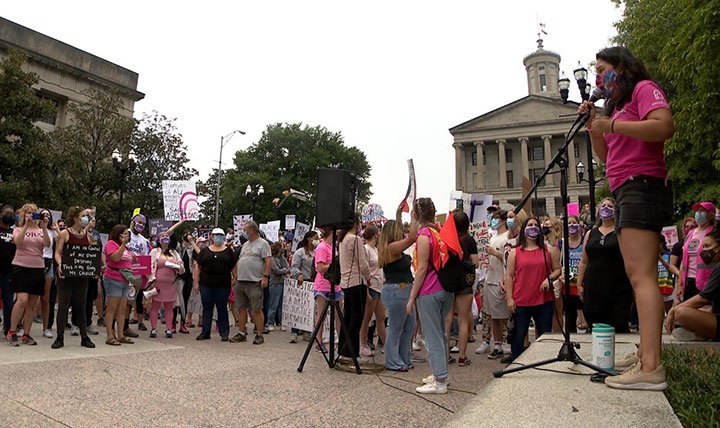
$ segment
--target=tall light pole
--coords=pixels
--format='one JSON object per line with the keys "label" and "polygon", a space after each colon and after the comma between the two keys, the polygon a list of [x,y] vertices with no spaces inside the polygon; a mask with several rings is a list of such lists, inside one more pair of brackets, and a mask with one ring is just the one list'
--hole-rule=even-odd
{"label": "tall light pole", "polygon": [[245,136],[245,132],[240,130],[235,130],[230,133],[226,135],[221,137],[220,144],[220,152],[219,156],[216,189],[215,216],[215,226],[217,227],[219,224],[219,214],[220,192],[221,183],[222,175],[222,155],[224,147],[234,135],[238,133]]}
{"label": "tall light pole", "polygon": [[128,154],[124,157],[118,149],[115,149],[112,154],[112,159],[113,165],[120,175],[119,201],[118,212],[118,224],[122,223],[123,200],[126,175],[135,168],[137,159],[134,151],[130,150]]}

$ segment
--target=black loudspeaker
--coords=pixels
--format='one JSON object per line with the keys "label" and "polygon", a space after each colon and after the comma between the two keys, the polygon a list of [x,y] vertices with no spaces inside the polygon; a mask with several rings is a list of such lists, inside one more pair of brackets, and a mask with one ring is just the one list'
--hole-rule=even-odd
{"label": "black loudspeaker", "polygon": [[340,169],[320,168],[318,171],[316,207],[316,225],[321,227],[328,226],[343,227],[352,225],[356,206],[356,181],[354,175],[349,171]]}

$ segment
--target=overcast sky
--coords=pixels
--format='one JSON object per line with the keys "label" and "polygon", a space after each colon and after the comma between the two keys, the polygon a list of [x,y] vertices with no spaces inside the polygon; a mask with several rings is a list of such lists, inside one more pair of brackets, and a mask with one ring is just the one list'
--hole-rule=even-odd
{"label": "overcast sky", "polygon": [[[321,125],[343,134],[346,143],[365,151],[372,169],[372,201],[381,204],[389,217],[403,197],[407,184],[406,160],[413,157],[417,175],[418,196],[432,196],[440,212],[446,208],[450,190],[454,190],[454,151],[449,128],[528,94],[523,57],[535,50],[539,21],[546,24],[545,48],[562,55],[561,69],[571,78],[578,61],[588,65],[598,50],[609,45],[622,12],[609,0],[483,1],[296,1],[149,1],[127,0],[120,2],[76,1],[65,2],[26,0],[2,3],[1,16],[139,73],[139,88],[147,97],[135,105],[136,117],[153,110],[177,119],[177,125],[188,146],[192,166],[198,169],[203,180],[217,163],[220,137],[238,128],[248,133],[236,137],[225,147],[224,164],[229,168],[235,151],[256,142],[268,123],[301,122],[312,126]],[[574,83],[569,98],[580,99]]]}

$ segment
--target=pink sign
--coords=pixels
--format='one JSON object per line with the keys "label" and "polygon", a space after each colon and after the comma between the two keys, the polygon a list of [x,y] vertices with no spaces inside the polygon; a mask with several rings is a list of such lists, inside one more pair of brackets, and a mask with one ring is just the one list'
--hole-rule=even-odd
{"label": "pink sign", "polygon": [[148,276],[151,274],[151,256],[147,255],[140,255],[136,257],[136,262],[132,266],[132,270],[135,275]]}
{"label": "pink sign", "polygon": [[578,216],[579,214],[579,204],[577,203],[571,203],[567,205],[568,212],[568,216]]}

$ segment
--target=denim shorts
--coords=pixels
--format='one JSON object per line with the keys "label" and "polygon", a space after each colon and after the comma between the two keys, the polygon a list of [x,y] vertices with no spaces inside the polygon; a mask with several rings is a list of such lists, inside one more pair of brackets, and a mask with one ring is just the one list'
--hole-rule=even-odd
{"label": "denim shorts", "polygon": [[371,299],[375,300],[376,299],[380,299],[381,297],[381,292],[379,292],[371,288],[368,288],[369,294]]}
{"label": "denim shorts", "polygon": [[124,298],[128,297],[129,284],[127,282],[106,278],[108,277],[103,277],[103,283],[105,291],[107,297]]}
{"label": "denim shorts", "polygon": [[669,181],[660,178],[642,175],[633,177],[613,191],[615,202],[615,221],[617,229],[630,228],[649,230],[660,233],[663,227],[671,223],[673,214],[673,192]]}
{"label": "denim shorts", "polygon": [[[316,298],[320,296],[326,299],[330,299],[330,291],[320,291],[314,290],[313,292],[314,294],[315,299]],[[336,291],[335,294],[335,299],[338,300],[343,298],[343,292],[341,291]]]}

